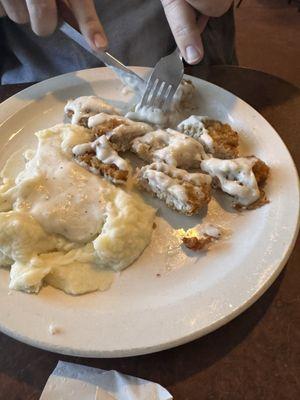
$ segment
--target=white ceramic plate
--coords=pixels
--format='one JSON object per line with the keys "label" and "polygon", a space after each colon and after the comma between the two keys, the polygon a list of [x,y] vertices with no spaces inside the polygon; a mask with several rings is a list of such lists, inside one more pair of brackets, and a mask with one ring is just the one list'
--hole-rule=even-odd
{"label": "white ceramic plate", "polygon": [[[271,203],[259,209],[238,214],[231,209],[229,199],[220,194],[209,205],[208,213],[201,216],[190,218],[178,215],[157,201],[151,202],[159,208],[159,215],[151,244],[135,264],[122,272],[109,291],[73,297],[51,287],[43,288],[38,296],[8,290],[9,273],[4,270],[0,270],[0,329],[12,337],[38,347],[65,354],[93,357],[116,357],[134,355],[158,351],[193,340],[225,324],[243,311],[262,295],[275,279],[284,266],[293,247],[298,229],[299,193],[297,172],[290,155],[278,135],[259,113],[232,94],[212,84],[189,76],[199,91],[196,105],[200,114],[227,121],[241,133],[243,154],[254,154],[263,159],[271,168],[271,174],[266,191]],[[122,85],[108,69],[100,68],[60,76],[37,84],[19,93],[0,105],[0,168],[16,147],[30,147],[35,143],[33,132],[62,122],[64,103],[71,97],[95,93],[108,100],[128,101],[128,95],[122,94]],[[195,253],[182,249],[173,233],[174,229],[193,226],[202,221],[213,221],[230,232],[206,253]],[[50,323],[61,331],[54,335],[49,332]],[[145,74],[148,69],[136,68],[136,73]]]}

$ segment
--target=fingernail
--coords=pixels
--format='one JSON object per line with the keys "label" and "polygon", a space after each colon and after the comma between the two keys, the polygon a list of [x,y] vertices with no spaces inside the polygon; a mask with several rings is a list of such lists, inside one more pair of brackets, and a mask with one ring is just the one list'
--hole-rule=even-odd
{"label": "fingernail", "polygon": [[103,48],[106,47],[107,43],[106,39],[104,38],[103,37],[100,33],[96,33],[94,36],[94,43],[95,47],[101,49],[99,48]]}
{"label": "fingernail", "polygon": [[186,61],[189,63],[194,63],[200,60],[201,56],[200,52],[193,46],[187,46],[185,50],[186,56]]}

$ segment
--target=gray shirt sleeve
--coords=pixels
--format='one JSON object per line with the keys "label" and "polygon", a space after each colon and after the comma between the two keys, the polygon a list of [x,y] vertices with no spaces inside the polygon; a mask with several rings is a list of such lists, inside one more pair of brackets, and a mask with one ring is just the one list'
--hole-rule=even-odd
{"label": "gray shirt sleeve", "polygon": [[[37,82],[53,76],[77,70],[101,66],[100,62],[58,30],[49,37],[38,37],[33,34],[29,26],[15,24],[7,18],[1,18],[0,22],[1,36],[1,83]],[[159,0],[137,0],[123,1],[99,0],[95,2],[98,14],[109,38],[110,52],[127,65],[144,66],[153,66],[159,58],[171,52],[175,45],[172,35]],[[232,9],[221,18],[211,18],[203,35],[206,50],[203,64],[230,64],[236,62],[234,50],[234,23]]]}

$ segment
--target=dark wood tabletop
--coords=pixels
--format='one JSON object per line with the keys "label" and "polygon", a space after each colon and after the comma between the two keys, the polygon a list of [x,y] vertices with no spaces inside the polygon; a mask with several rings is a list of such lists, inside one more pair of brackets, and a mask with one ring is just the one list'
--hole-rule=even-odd
{"label": "dark wood tabletop", "polygon": [[[175,400],[258,400],[262,399],[281,400],[300,399],[300,243],[299,236],[294,250],[285,268],[277,280],[257,302],[245,312],[227,325],[204,337],[188,344],[158,353],[137,357],[113,359],[88,359],[58,355],[28,346],[0,333],[0,400],[34,400],[38,399],[49,376],[59,360],[69,361],[104,369],[115,369],[121,372],[157,382],[166,387],[173,395]],[[187,67],[186,72],[214,83],[232,92],[250,104],[268,120],[282,137],[293,157],[299,172],[300,164],[300,89],[278,78],[262,72],[242,68],[221,66],[219,67]],[[0,86],[0,97],[1,101],[27,86],[25,85]]]}

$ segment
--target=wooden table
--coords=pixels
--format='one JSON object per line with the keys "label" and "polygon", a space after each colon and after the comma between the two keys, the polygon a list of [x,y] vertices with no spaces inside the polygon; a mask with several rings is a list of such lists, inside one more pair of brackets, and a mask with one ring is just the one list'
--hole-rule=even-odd
{"label": "wooden table", "polygon": [[[158,382],[167,388],[177,400],[258,400],[265,399],[280,400],[300,398],[300,270],[300,237],[284,271],[267,292],[249,309],[230,323],[205,337],[180,347],[154,354],[130,358],[112,359],[86,359],[63,356],[33,348],[0,334],[0,400],[33,400],[38,399],[49,375],[59,360],[69,361],[106,369],[115,369],[121,372]],[[227,89],[246,101],[259,111],[274,127],[281,136],[289,149],[299,169],[300,165],[300,89],[280,79],[261,72],[235,67],[203,67],[187,67],[187,73],[203,78]],[[0,87],[0,101],[25,87],[24,84]]]}

